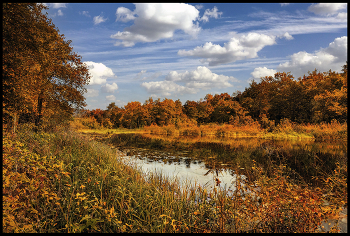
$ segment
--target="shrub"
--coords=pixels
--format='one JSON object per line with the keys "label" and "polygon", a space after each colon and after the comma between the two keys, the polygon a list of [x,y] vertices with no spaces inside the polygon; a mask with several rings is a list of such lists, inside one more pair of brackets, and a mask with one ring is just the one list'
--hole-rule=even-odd
{"label": "shrub", "polygon": [[201,135],[201,131],[199,127],[195,126],[189,126],[191,127],[187,127],[180,129],[180,131],[181,135],[186,136],[199,136]]}
{"label": "shrub", "polygon": [[101,126],[94,117],[87,117],[85,118],[81,118],[81,123],[85,126],[91,129],[100,129],[101,127]]}

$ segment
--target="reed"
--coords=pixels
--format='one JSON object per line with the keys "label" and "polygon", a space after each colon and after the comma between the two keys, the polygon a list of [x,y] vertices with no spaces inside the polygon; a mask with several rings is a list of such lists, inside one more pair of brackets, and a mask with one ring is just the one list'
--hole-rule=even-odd
{"label": "reed", "polygon": [[[276,168],[272,176],[266,175],[264,169],[253,165],[251,174],[255,176],[255,182],[249,182],[249,178],[236,180],[232,189],[219,188],[220,181],[216,174],[212,174],[218,186],[211,191],[197,185],[180,185],[176,179],[169,179],[160,174],[142,173],[137,166],[123,162],[118,151],[105,144],[95,141],[69,130],[63,130],[50,133],[40,132],[36,133],[27,128],[14,135],[3,133],[3,232],[166,232],[314,232],[323,219],[336,216],[341,210],[322,205],[322,191],[299,185],[289,181],[282,166]],[[338,169],[326,182],[330,189],[335,187],[343,191],[345,169]],[[337,186],[333,186],[336,180],[340,180]],[[241,168],[237,167],[237,174]]]}
{"label": "reed", "polygon": [[146,133],[155,135],[180,136],[211,136],[231,138],[248,137],[257,137],[267,139],[310,139],[325,140],[334,139],[332,140],[340,139],[347,140],[347,123],[340,123],[335,120],[330,123],[312,124],[298,124],[284,118],[279,124],[262,128],[261,125],[256,122],[245,124],[219,124],[213,123],[207,124],[203,124],[199,126],[195,125],[189,125],[178,127],[174,125],[161,126],[153,125],[141,129]]}

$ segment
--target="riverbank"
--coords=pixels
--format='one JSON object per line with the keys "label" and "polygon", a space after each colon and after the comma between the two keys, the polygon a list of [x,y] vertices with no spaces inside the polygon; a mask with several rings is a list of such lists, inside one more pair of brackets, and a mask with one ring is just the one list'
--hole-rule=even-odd
{"label": "riverbank", "polygon": [[124,128],[112,129],[104,128],[98,125],[96,128],[92,129],[84,125],[84,118],[76,118],[71,123],[72,128],[84,133],[92,133],[92,132],[101,134],[122,133],[139,133],[157,135],[163,135],[177,137],[204,137],[206,136],[232,138],[244,138],[253,137],[267,139],[300,139],[305,140],[309,139],[320,140],[347,140],[347,123],[340,123],[334,120],[332,123],[311,124],[300,124],[294,123],[288,120],[284,120],[278,125],[271,127],[263,128],[258,124],[256,123],[244,125],[220,124],[215,123],[200,125],[167,125],[161,126],[153,125],[135,129],[128,129]]}
{"label": "riverbank", "polygon": [[[193,188],[180,188],[175,179],[169,179],[160,175],[140,172],[137,166],[126,165],[121,162],[115,150],[106,144],[82,136],[71,130],[62,130],[48,133],[42,132],[37,133],[24,128],[15,135],[3,132],[3,232],[174,232],[248,232],[280,232],[314,232],[323,220],[337,215],[339,210],[329,207],[322,207],[322,191],[291,183],[284,175],[283,165],[277,168],[274,176],[268,178],[262,169],[257,166],[252,169],[252,173],[259,177],[254,184],[260,187],[259,195],[261,200],[258,202],[248,195],[243,199],[239,197],[229,198],[224,191],[215,190],[209,193],[200,186]],[[339,169],[334,176],[330,176],[331,182],[341,179],[344,170]],[[249,186],[254,183],[246,183],[246,189],[238,189],[243,192],[252,191]],[[235,197],[242,192],[237,191]],[[212,200],[207,200],[208,194]]]}

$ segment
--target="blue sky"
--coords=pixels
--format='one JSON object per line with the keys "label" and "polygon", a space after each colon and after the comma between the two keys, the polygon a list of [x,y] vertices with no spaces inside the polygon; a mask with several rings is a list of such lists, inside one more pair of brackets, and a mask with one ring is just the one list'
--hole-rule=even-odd
{"label": "blue sky", "polygon": [[132,101],[138,101],[142,103],[151,97],[155,99],[159,98],[180,99],[183,104],[188,100],[197,101],[209,94],[232,93],[238,90],[243,92],[252,80],[260,81],[260,77],[271,75],[279,71],[291,72],[297,78],[316,68],[321,72],[331,70],[340,72],[347,59],[347,3],[341,3],[290,3],[180,3],[167,4],[129,3],[47,3],[49,17],[67,40],[72,40],[73,50],[82,56],[82,61],[88,65],[92,76],[86,95],[87,109],[105,109],[112,102],[121,107]]}

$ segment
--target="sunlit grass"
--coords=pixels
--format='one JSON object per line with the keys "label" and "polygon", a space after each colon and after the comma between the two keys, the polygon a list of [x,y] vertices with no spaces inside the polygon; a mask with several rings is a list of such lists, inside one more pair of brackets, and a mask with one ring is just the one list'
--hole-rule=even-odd
{"label": "sunlit grass", "polygon": [[212,136],[230,138],[240,138],[255,137],[267,139],[343,139],[347,139],[347,123],[341,123],[334,121],[329,124],[324,123],[320,124],[297,124],[292,122],[285,118],[283,121],[271,130],[262,128],[256,123],[244,125],[218,124],[213,123],[211,124],[203,124],[199,126],[193,125],[178,127],[174,125],[161,126],[153,125],[139,129],[142,132],[154,135],[181,136],[201,137]]}
{"label": "sunlit grass", "polygon": [[[72,131],[57,131],[53,133],[33,132],[29,129],[23,129],[16,135],[3,133],[3,232],[177,232],[313,232],[323,219],[336,216],[341,209],[322,205],[322,191],[290,182],[283,167],[277,167],[274,175],[268,177],[258,165],[252,169],[251,175],[255,177],[255,182],[245,182],[245,188],[236,188],[236,191],[230,192],[232,198],[226,194],[228,190],[215,189],[211,192],[201,186],[181,187],[176,179],[170,179],[158,174],[142,173],[137,166],[126,165],[118,158],[119,152],[105,144],[91,140]],[[333,201],[341,206],[347,203],[346,193],[347,167],[340,167],[325,181],[330,189],[338,189],[342,194]],[[243,199],[237,196],[255,190],[255,196],[247,193]],[[235,182],[236,187],[241,185]]]}

